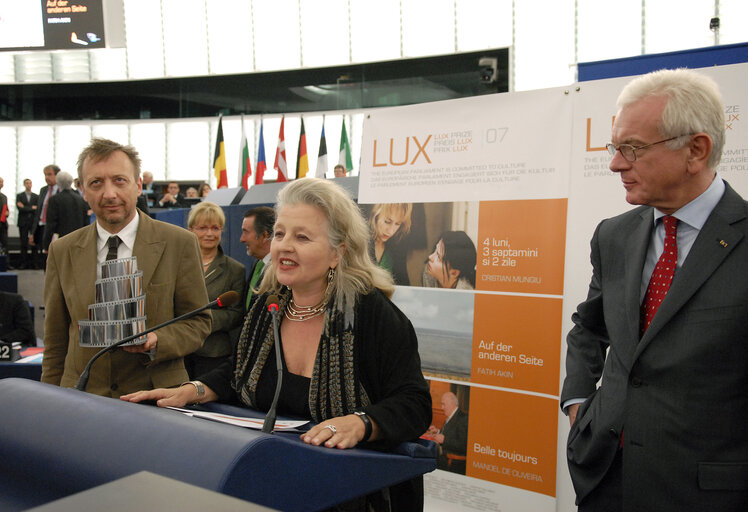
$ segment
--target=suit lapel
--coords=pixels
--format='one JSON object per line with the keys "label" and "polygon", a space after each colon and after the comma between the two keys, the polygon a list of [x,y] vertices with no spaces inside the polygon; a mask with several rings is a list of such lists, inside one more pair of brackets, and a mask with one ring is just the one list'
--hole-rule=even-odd
{"label": "suit lapel", "polygon": [[[224,272],[224,267],[223,262],[219,259],[214,267],[206,274],[205,279],[206,286],[212,283],[221,277]],[[219,255],[215,257],[220,259],[220,252]]]}
{"label": "suit lapel", "polygon": [[[91,286],[97,280],[97,240],[98,236],[95,223],[88,225],[84,234],[83,234],[75,245],[71,246],[69,266],[68,269],[75,273],[74,285],[78,296],[83,304],[92,304],[96,302],[95,286]],[[82,318],[86,318],[85,314]]]}
{"label": "suit lapel", "polygon": [[653,214],[651,208],[643,208],[631,227],[631,231],[625,239],[627,244],[625,251],[625,288],[624,293],[626,338],[632,350],[628,353],[633,356],[633,350],[639,342],[640,304],[642,273],[647,250],[653,227]]}
{"label": "suit lapel", "polygon": [[697,237],[683,265],[676,273],[672,285],[640,343],[638,353],[642,351],[651,340],[673,317],[715,271],[743,238],[743,234],[730,225],[745,218],[745,206],[741,198],[726,183],[726,189],[723,197],[710,215]]}
{"label": "suit lapel", "polygon": [[154,231],[154,221],[144,214],[137,212],[140,217],[138,229],[133,250],[133,256],[137,256],[138,265],[138,269],[143,271],[143,289],[146,290],[150,284],[156,269],[163,255],[166,245],[165,241],[158,239]]}

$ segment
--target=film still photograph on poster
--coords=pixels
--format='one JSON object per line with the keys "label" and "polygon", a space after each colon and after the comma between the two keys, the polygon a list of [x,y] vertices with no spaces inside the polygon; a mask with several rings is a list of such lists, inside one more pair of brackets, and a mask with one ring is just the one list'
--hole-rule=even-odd
{"label": "film still photograph on poster", "polygon": [[441,203],[383,203],[360,206],[369,223],[372,240],[370,255],[379,266],[389,270],[398,286],[419,286],[435,288],[473,290],[476,284],[476,243],[478,235],[478,202],[445,202]]}

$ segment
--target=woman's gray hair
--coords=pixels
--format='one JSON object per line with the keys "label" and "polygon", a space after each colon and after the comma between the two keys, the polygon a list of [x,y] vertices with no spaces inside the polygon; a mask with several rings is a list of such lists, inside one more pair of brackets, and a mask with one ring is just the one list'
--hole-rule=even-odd
{"label": "woman's gray hair", "polygon": [[[394,291],[393,279],[390,273],[374,264],[369,256],[368,245],[370,241],[370,233],[366,222],[358,206],[351,198],[345,189],[331,181],[317,178],[303,178],[290,183],[279,192],[275,208],[277,214],[286,206],[306,205],[318,208],[328,220],[328,239],[331,247],[338,251],[339,261],[333,282],[336,303],[352,305],[358,294],[365,294],[376,288],[390,297]],[[265,273],[258,291],[262,293],[269,291],[277,294],[281,289],[271,265]]]}
{"label": "woman's gray hair", "polygon": [[[714,80],[700,73],[686,69],[668,70],[664,69],[640,76],[627,84],[618,97],[617,104],[619,109],[646,97],[657,96],[664,96],[668,99],[658,128],[663,137],[667,138],[702,132],[707,134],[712,139],[713,147],[707,163],[711,169],[716,169],[721,159],[725,138],[725,122],[724,105],[718,86]],[[688,139],[681,137],[665,144],[673,150],[684,146]]]}

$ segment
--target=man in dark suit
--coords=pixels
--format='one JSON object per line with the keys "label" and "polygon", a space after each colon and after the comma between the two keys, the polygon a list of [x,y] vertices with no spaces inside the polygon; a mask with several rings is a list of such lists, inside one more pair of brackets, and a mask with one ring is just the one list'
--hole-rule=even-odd
{"label": "man in dark suit", "polygon": [[[8,208],[7,197],[0,191],[0,254],[7,254],[8,232],[8,223],[7,223],[9,212]],[[0,178],[0,190],[3,188],[4,184],[3,178]]]}
{"label": "man in dark suit", "polygon": [[158,206],[164,208],[190,208],[190,204],[181,193],[177,182],[170,182],[167,187],[167,193],[166,193],[158,199]]}
{"label": "man in dark suit", "polygon": [[[88,306],[96,301],[97,268],[110,256],[117,259],[136,256],[138,271],[142,271],[142,288],[146,296],[147,328],[157,325],[204,306],[208,300],[196,236],[182,228],[154,220],[138,211],[135,204],[141,192],[140,159],[136,150],[105,139],[94,139],[79,157],[78,171],[86,199],[96,215],[96,222],[60,239],[50,246],[44,290],[45,320],[42,382],[68,387],[74,386],[86,364],[99,350],[79,345],[78,320],[88,319]],[[211,315],[208,310],[150,333],[144,343],[118,349],[101,357],[92,367],[87,392],[116,397],[139,390],[176,386],[189,380],[182,358],[200,348],[211,329]]]}
{"label": "man in dark suit", "polygon": [[52,196],[49,201],[45,231],[44,246],[49,247],[52,240],[66,235],[89,224],[88,205],[80,194],[72,189],[73,176],[63,171],[57,174],[58,193]]}
{"label": "man in dark suit", "polygon": [[33,323],[31,317],[30,310],[28,305],[21,295],[14,293],[0,291],[0,340],[11,343],[15,342],[19,342],[26,346],[36,346],[36,337]]}
{"label": "man in dark suit", "polygon": [[56,176],[61,170],[57,165],[51,164],[46,166],[43,170],[46,184],[40,191],[38,197],[37,208],[34,213],[33,228],[29,236],[29,243],[36,247],[39,258],[34,265],[37,268],[45,269],[46,254],[48,247],[43,245],[45,228],[47,220],[47,212],[49,200],[57,191]]}
{"label": "man in dark suit", "polygon": [[437,463],[437,468],[464,475],[466,471],[467,438],[468,430],[468,415],[459,408],[459,403],[455,393],[447,392],[441,396],[441,406],[446,418],[441,429],[432,432],[433,439],[439,444]]}
{"label": "man in dark suit", "polygon": [[567,448],[568,463],[580,511],[744,511],[748,502],[748,273],[748,204],[715,173],[723,150],[725,130],[724,106],[716,83],[699,73],[683,69],[658,71],[633,80],[622,90],[612,133],[610,170],[620,175],[628,203],[643,206],[599,223],[591,243],[592,276],[587,299],[579,305],[567,340],[566,377],[561,396],[562,407],[568,412],[571,425]]}
{"label": "man in dark suit", "polygon": [[33,268],[36,257],[36,247],[31,245],[31,257],[29,260],[29,235],[34,232],[33,223],[38,201],[38,195],[32,192],[32,180],[28,179],[24,179],[24,191],[16,195],[16,204],[18,213],[17,218],[17,224],[19,229],[20,249],[21,255],[20,268]]}
{"label": "man in dark suit", "polygon": [[242,224],[242,234],[239,240],[246,245],[248,255],[256,259],[249,273],[243,301],[246,313],[249,309],[253,295],[252,288],[257,289],[265,268],[270,261],[270,246],[275,220],[275,212],[272,208],[265,206],[258,206],[250,209],[245,212]]}

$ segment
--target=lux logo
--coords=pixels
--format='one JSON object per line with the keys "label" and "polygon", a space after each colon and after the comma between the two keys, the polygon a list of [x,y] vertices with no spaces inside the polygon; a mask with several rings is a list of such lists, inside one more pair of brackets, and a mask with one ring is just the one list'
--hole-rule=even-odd
{"label": "lux logo", "polygon": [[[591,147],[591,127],[592,125],[591,118],[587,118],[586,146],[586,152],[597,151],[606,151],[606,146],[598,147]],[[615,116],[612,117],[611,126],[612,126],[615,120]]]}
{"label": "lux logo", "polygon": [[[428,163],[432,163],[426,152],[426,146],[433,135],[430,134],[422,144],[419,141],[415,136],[409,136],[405,138],[405,145],[404,158],[399,162],[394,161],[394,138],[389,138],[389,164],[393,166],[398,166],[405,165],[408,161],[410,157],[410,145],[411,139],[418,150],[410,163],[411,165],[415,163],[421,153]],[[373,145],[373,167],[383,167],[388,165],[386,161],[382,163],[377,162],[378,158],[377,149],[378,141],[374,138]]]}

